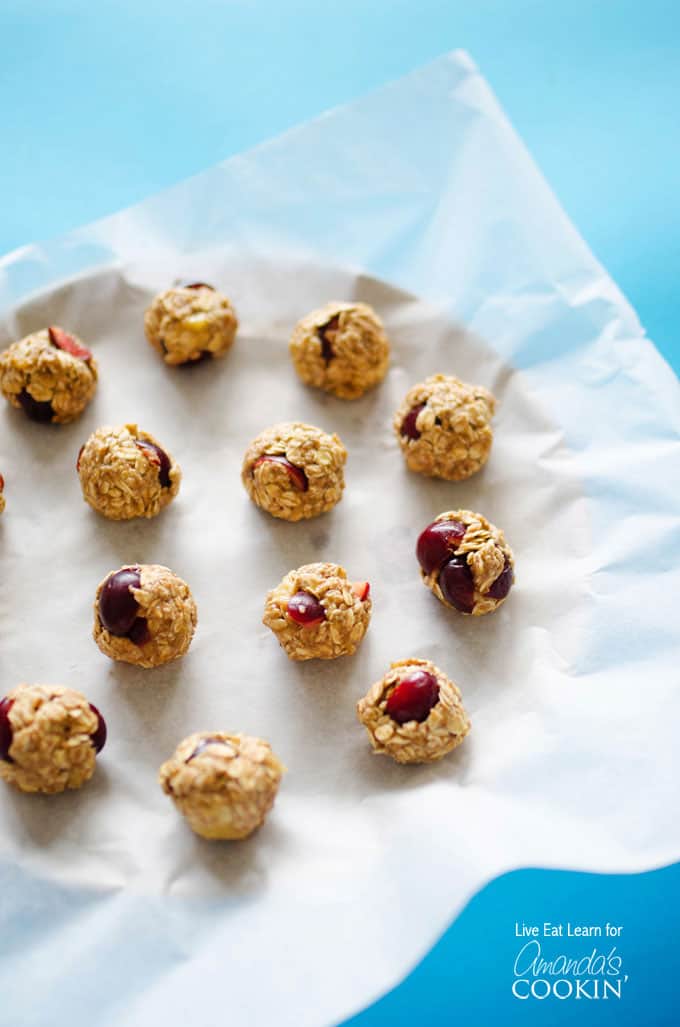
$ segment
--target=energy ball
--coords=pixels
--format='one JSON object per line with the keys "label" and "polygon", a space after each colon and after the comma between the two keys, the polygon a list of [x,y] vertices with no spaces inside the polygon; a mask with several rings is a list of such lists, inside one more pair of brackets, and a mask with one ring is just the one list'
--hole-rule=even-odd
{"label": "energy ball", "polygon": [[167,290],[156,296],[145,313],[144,324],[146,336],[149,342],[163,357],[166,364],[172,365],[192,364],[211,357],[222,357],[233,344],[238,324],[236,314],[228,298],[209,285],[197,282]]}
{"label": "energy ball", "polygon": [[363,639],[369,624],[371,613],[370,584],[366,581],[350,583],[343,567],[330,563],[313,563],[289,572],[275,589],[267,594],[262,622],[273,631],[289,658],[293,660],[330,659],[354,653]]}
{"label": "energy ball", "polygon": [[478,616],[494,611],[506,598],[514,582],[514,557],[503,533],[480,514],[465,510],[443,512],[419,535],[416,550],[423,581],[442,603],[463,613]]}
{"label": "energy ball", "polygon": [[80,787],[92,777],[95,769],[95,758],[104,746],[107,735],[106,724],[98,709],[76,690],[56,685],[35,685],[21,684],[0,701],[0,778],[24,792],[52,794]]}
{"label": "energy ball", "polygon": [[90,350],[78,339],[57,326],[52,327],[36,332],[9,346],[0,356],[0,392],[15,408],[21,408],[31,420],[44,423],[64,424],[73,421],[81,414],[92,398],[96,390],[98,375],[97,365]]}
{"label": "energy ball", "polygon": [[159,778],[161,786],[184,816],[195,833],[206,839],[236,840],[246,838],[261,826],[274,802],[284,769],[265,740],[245,735],[218,732],[193,733],[180,743],[173,756],[160,767]]}
{"label": "energy ball", "polygon": [[141,430],[134,423],[117,427],[101,427],[92,434],[80,451],[76,463],[84,498],[95,511],[112,520],[126,520],[138,517],[152,518],[171,502],[179,490],[181,478],[180,468],[168,451],[163,448],[153,436]]}
{"label": "energy ball", "polygon": [[410,389],[394,417],[394,428],[409,469],[427,476],[451,480],[462,480],[476,473],[487,462],[493,438],[490,422],[495,410],[495,398],[485,387],[466,384],[454,376],[436,375]]}
{"label": "energy ball", "polygon": [[290,352],[296,372],[304,383],[321,389],[343,399],[356,399],[383,380],[389,364],[390,346],[382,323],[372,308],[366,304],[332,302],[302,318],[294,328],[290,342]]}
{"label": "energy ball", "polygon": [[129,565],[109,574],[98,586],[94,606],[94,638],[101,651],[112,659],[129,663],[146,668],[153,668],[181,657],[188,651],[197,623],[197,612],[195,603],[188,585],[166,567],[158,565]]}
{"label": "energy ball", "polygon": [[462,743],[470,728],[470,723],[462,703],[459,689],[440,669],[428,660],[410,659],[392,663],[387,674],[373,685],[357,705],[357,717],[366,729],[375,753],[388,755],[400,763],[426,763],[438,760]]}
{"label": "energy ball", "polygon": [[277,518],[293,521],[314,517],[330,510],[340,501],[344,487],[344,467],[347,457],[346,449],[336,434],[330,435],[313,426],[299,422],[278,424],[265,430],[251,442],[245,454],[242,467],[242,481],[252,501],[259,507]]}

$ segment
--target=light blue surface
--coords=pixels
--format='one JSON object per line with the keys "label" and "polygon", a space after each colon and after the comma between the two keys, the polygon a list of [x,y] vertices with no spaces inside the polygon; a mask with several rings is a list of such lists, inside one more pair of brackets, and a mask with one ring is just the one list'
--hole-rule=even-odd
{"label": "light blue surface", "polygon": [[[278,5],[272,2],[86,3],[82,0],[5,0],[0,9],[0,196],[0,251],[64,231],[129,203],[459,45],[474,56],[576,225],[636,307],[653,340],[680,367],[679,202],[680,13],[675,2],[479,2],[359,3]],[[362,1026],[461,1022],[461,1013],[483,1022],[520,1023],[555,1017],[555,1003],[530,1009],[507,1005],[508,933],[516,916],[541,915],[549,898],[562,917],[623,919],[632,939],[627,955],[636,980],[630,1005],[606,1009],[614,1023],[663,1025],[675,1022],[668,980],[678,970],[671,916],[680,892],[677,871],[625,879],[525,872],[501,880],[482,893],[403,989],[359,1018]],[[601,1006],[578,1008],[568,1003],[559,1012],[586,1024],[602,1016]]]}
{"label": "light blue surface", "polygon": [[117,209],[454,48],[465,47],[479,65],[576,225],[637,309],[648,332],[666,356],[680,364],[680,202],[680,133],[677,128],[680,105],[680,8],[674,0],[513,0],[417,0],[333,0],[329,2],[254,0],[5,0],[0,6],[0,252],[53,235]]}

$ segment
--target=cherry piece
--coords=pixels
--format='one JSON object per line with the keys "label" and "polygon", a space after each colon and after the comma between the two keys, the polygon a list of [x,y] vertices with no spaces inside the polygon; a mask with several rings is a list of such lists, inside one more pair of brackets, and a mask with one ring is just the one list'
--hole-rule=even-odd
{"label": "cherry piece", "polygon": [[127,633],[126,637],[136,645],[141,646],[150,640],[150,633],[148,627],[148,623],[146,619],[138,616],[134,621],[130,629]]}
{"label": "cherry piece", "polygon": [[305,591],[299,591],[290,598],[287,605],[287,613],[290,618],[304,627],[310,627],[322,623],[326,618],[325,609],[316,597]]}
{"label": "cherry piece", "polygon": [[474,583],[471,570],[468,565],[466,556],[464,555],[454,556],[444,564],[440,571],[438,581],[441,591],[448,603],[463,613],[471,613],[474,605]]}
{"label": "cherry piece", "polygon": [[75,338],[60,328],[55,326],[49,326],[48,331],[51,343],[58,348],[77,358],[87,361],[92,360],[92,353],[88,348],[77,342]]}
{"label": "cherry piece", "polygon": [[90,738],[97,754],[102,751],[107,739],[107,729],[105,721],[102,715],[96,706],[90,703],[89,706],[91,711],[96,715],[98,722],[95,731],[91,733]]}
{"label": "cherry piece", "polygon": [[197,744],[193,751],[185,761],[185,763],[188,763],[203,752],[207,748],[216,744],[223,744],[221,739],[214,737],[209,737],[200,740]]}
{"label": "cherry piece", "polygon": [[293,464],[283,455],[265,454],[257,459],[254,464],[254,468],[269,462],[278,464],[282,466],[288,474],[293,484],[301,491],[307,491],[308,487],[308,482],[307,477],[303,469]]}
{"label": "cherry piece", "polygon": [[1,473],[0,476],[0,492],[4,491],[5,483],[4,478]]}
{"label": "cherry piece", "polygon": [[137,447],[143,451],[148,457],[150,461],[158,466],[159,480],[162,487],[169,487],[171,483],[170,478],[170,461],[168,455],[158,446],[152,443],[140,440],[136,440]]}
{"label": "cherry piece", "polygon": [[434,675],[427,671],[421,670],[415,670],[406,677],[402,679],[389,696],[386,705],[386,712],[395,721],[401,725],[409,721],[422,722],[426,720],[431,710],[439,700],[439,685]]}
{"label": "cherry piece", "polygon": [[47,423],[52,421],[54,411],[50,401],[37,401],[25,388],[18,396],[19,402],[27,416],[32,420],[41,423]]}
{"label": "cherry piece", "polygon": [[196,289],[205,288],[211,291],[216,291],[212,285],[202,282],[188,282],[186,283],[182,283],[179,287],[187,289]]}
{"label": "cherry piece", "polygon": [[425,402],[411,409],[407,415],[403,419],[400,430],[401,435],[413,440],[417,440],[421,437],[421,433],[416,426],[416,422],[419,415],[426,405]]}
{"label": "cherry piece", "polygon": [[110,575],[102,589],[99,600],[99,617],[104,627],[113,635],[120,637],[124,637],[128,635],[137,620],[138,604],[131,591],[132,588],[139,588],[141,583],[139,568],[126,568]]}
{"label": "cherry piece", "polygon": [[79,450],[76,463],[76,469],[79,473],[80,468],[80,464],[85,445],[82,445]]}
{"label": "cherry piece", "polygon": [[13,759],[9,753],[13,738],[13,731],[9,719],[9,713],[13,704],[14,700],[6,697],[0,700],[0,760],[12,763]]}
{"label": "cherry piece", "polygon": [[324,325],[317,328],[317,335],[321,343],[321,356],[327,364],[335,355],[332,346],[339,324],[339,315],[335,315]]}
{"label": "cherry piece", "polygon": [[487,593],[489,597],[498,600],[504,599],[507,595],[514,582],[514,571],[506,557],[504,568],[500,575],[492,584]]}
{"label": "cherry piece", "polygon": [[352,591],[361,601],[365,601],[368,597],[370,592],[370,583],[366,580],[361,582],[356,582],[352,584]]}
{"label": "cherry piece", "polygon": [[460,543],[465,535],[466,527],[462,522],[454,520],[445,520],[432,522],[419,536],[416,547],[416,555],[423,572],[428,575],[440,567],[448,560]]}

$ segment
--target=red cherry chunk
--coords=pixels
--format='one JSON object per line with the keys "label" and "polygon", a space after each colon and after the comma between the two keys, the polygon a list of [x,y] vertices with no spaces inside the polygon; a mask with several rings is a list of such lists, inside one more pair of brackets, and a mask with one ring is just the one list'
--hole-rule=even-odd
{"label": "red cherry chunk", "polygon": [[58,348],[77,358],[87,361],[92,360],[92,353],[88,348],[77,342],[75,338],[57,326],[49,326],[48,331],[51,343]]}
{"label": "red cherry chunk", "polygon": [[389,696],[386,705],[386,712],[397,723],[402,724],[412,721],[422,722],[426,720],[431,710],[439,700],[439,685],[434,675],[427,671],[421,670],[415,670],[406,677],[402,679]]}
{"label": "red cherry chunk", "polygon": [[352,591],[361,601],[365,601],[368,597],[370,593],[370,583],[367,581],[363,581],[359,582],[352,583]]}
{"label": "red cherry chunk", "polygon": [[137,447],[142,450],[152,463],[156,464],[158,468],[159,480],[162,487],[169,487],[171,483],[170,476],[170,461],[168,455],[158,446],[152,443],[141,440],[136,440]]}
{"label": "red cherry chunk", "polygon": [[4,478],[1,473],[0,476],[0,492],[4,491],[5,483]]}
{"label": "red cherry chunk", "polygon": [[315,626],[323,622],[326,618],[325,609],[316,597],[305,591],[299,591],[289,599],[286,611],[289,617],[297,623],[305,627]]}
{"label": "red cherry chunk", "polygon": [[185,283],[181,283],[180,287],[187,289],[192,289],[196,290],[201,288],[205,288],[211,291],[215,291],[213,286],[203,282],[189,282]]}
{"label": "red cherry chunk", "polygon": [[138,568],[126,568],[110,575],[102,589],[99,600],[99,617],[104,627],[113,635],[120,637],[127,637],[138,618],[139,606],[131,591],[132,588],[141,588],[140,572]]}
{"label": "red cherry chunk", "polygon": [[307,477],[303,469],[291,463],[284,455],[278,454],[265,454],[257,459],[254,464],[254,468],[269,462],[278,464],[284,468],[295,487],[302,491],[307,491],[308,487],[308,482]]}
{"label": "red cherry chunk", "polygon": [[496,580],[492,584],[487,593],[488,596],[496,600],[504,599],[508,594],[514,582],[514,571],[506,556],[504,569]]}
{"label": "red cherry chunk", "polygon": [[103,748],[106,742],[107,736],[107,727],[104,718],[96,706],[90,703],[89,706],[91,710],[96,716],[98,721],[96,730],[90,736],[91,740],[96,752],[99,753]]}
{"label": "red cherry chunk", "polygon": [[423,403],[410,410],[403,420],[400,429],[401,435],[413,440],[417,440],[421,437],[421,433],[416,426],[416,422],[419,415],[426,405],[426,403]]}
{"label": "red cherry chunk", "polygon": [[28,390],[24,389],[19,394],[17,398],[22,408],[28,417],[32,420],[39,423],[47,423],[51,422],[54,415],[54,411],[50,401],[39,401],[34,398]]}
{"label": "red cherry chunk", "polygon": [[420,565],[425,574],[430,574],[448,560],[460,543],[465,535],[466,527],[462,522],[455,520],[445,520],[432,522],[420,535],[417,542],[416,555]]}
{"label": "red cherry chunk", "polygon": [[459,555],[451,558],[440,570],[438,582],[443,595],[447,602],[461,612],[471,614],[474,604],[474,580],[465,555]]}
{"label": "red cherry chunk", "polygon": [[14,762],[9,753],[13,738],[13,732],[11,724],[9,720],[9,713],[13,704],[14,700],[7,697],[0,700],[0,760],[12,763]]}
{"label": "red cherry chunk", "polygon": [[317,334],[321,344],[321,355],[327,364],[335,355],[332,345],[339,325],[339,315],[335,315],[324,325],[317,329]]}

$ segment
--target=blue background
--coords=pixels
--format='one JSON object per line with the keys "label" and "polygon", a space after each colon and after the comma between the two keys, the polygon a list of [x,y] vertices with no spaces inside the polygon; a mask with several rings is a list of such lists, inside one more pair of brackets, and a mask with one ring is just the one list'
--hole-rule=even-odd
{"label": "blue background", "polygon": [[[398,76],[448,50],[463,46],[476,60],[574,222],[636,308],[649,334],[677,370],[680,366],[680,7],[677,0],[533,0],[345,0],[341,3],[305,0],[180,0],[0,0],[0,253],[57,234],[127,205],[316,114]],[[615,877],[524,871],[499,879],[479,894],[405,984],[353,1021],[357,1027],[447,1025],[475,1018],[481,1023],[610,1023],[653,1027],[680,1022],[674,986],[680,964],[675,947],[680,867],[639,876]],[[619,946],[631,979],[621,1003],[516,1002],[508,992],[517,943],[512,926],[521,919],[621,923],[625,930]]]}

